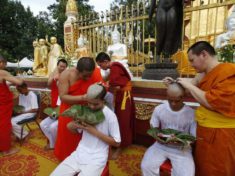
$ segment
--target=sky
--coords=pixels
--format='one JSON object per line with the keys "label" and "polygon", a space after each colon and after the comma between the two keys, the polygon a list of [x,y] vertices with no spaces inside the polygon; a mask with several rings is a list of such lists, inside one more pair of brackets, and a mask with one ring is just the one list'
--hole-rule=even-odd
{"label": "sky", "polygon": [[[35,16],[39,14],[39,11],[47,11],[48,13],[47,7],[52,4],[56,2],[55,0],[18,0],[25,6],[23,7],[27,7],[29,6],[34,15]],[[94,10],[98,12],[103,11],[104,11],[109,8],[112,1],[113,0],[89,0],[89,4],[93,6],[94,6]]]}

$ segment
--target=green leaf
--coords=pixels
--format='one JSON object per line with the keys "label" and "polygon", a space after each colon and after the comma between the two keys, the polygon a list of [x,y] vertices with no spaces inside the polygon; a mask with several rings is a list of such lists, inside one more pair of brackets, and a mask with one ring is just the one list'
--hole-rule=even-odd
{"label": "green leaf", "polygon": [[159,142],[166,145],[170,147],[176,147],[185,148],[189,147],[191,143],[195,142],[196,138],[193,136],[184,132],[179,131],[174,129],[161,129],[161,130],[157,128],[150,128],[147,132],[147,133]]}
{"label": "green leaf", "polygon": [[72,106],[61,114],[61,116],[64,116],[73,118],[74,121],[79,120],[89,124],[94,125],[102,122],[105,118],[103,113],[102,110],[96,111],[91,110],[89,107],[78,105],[74,105]]}
{"label": "green leaf", "polygon": [[13,108],[13,113],[15,114],[22,113],[25,109],[25,107],[20,105],[15,105]]}
{"label": "green leaf", "polygon": [[43,111],[43,112],[53,119],[57,119],[59,115],[59,107],[54,108],[48,107],[49,108],[45,108]]}

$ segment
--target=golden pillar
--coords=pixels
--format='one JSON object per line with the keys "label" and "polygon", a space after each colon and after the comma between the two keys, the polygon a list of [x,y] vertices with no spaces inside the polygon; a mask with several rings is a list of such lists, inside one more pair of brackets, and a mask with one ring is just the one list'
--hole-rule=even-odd
{"label": "golden pillar", "polygon": [[76,48],[77,44],[77,36],[78,36],[76,28],[76,24],[78,12],[77,5],[75,0],[68,0],[66,6],[66,13],[67,19],[64,24],[64,40],[65,52],[71,55],[73,54]]}

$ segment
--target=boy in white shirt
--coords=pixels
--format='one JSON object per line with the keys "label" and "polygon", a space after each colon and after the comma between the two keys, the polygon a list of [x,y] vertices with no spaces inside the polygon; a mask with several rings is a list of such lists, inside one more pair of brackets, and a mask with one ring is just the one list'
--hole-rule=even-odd
{"label": "boy in white shirt", "polygon": [[[33,92],[28,90],[28,87],[26,83],[21,84],[23,85],[17,86],[16,87],[17,91],[20,93],[19,96],[19,101],[18,105],[20,105],[24,107],[24,111],[20,113],[13,117],[11,121],[12,125],[13,133],[14,133],[16,137],[20,138],[21,132],[21,125],[18,125],[17,123],[23,120],[33,118],[36,114],[38,110],[38,102],[36,94]],[[23,136],[21,137],[25,138],[28,134],[28,131],[24,129],[23,130]]]}
{"label": "boy in white shirt", "polygon": [[[168,85],[167,92],[167,99],[168,101],[156,107],[152,115],[150,122],[150,126],[165,129],[173,129],[192,134],[192,135],[196,136],[196,124],[194,120],[194,110],[188,106],[183,103],[184,90],[182,86],[177,83],[173,83]],[[172,166],[172,176],[195,176],[195,167],[193,158],[191,148],[189,148],[182,150],[182,149],[161,144],[159,142],[155,142],[153,145],[148,148],[144,156],[141,164],[141,168],[143,176],[159,176],[159,169],[161,165],[165,160],[170,159]]]}
{"label": "boy in white shirt", "polygon": [[121,140],[118,122],[115,114],[108,107],[104,105],[104,99],[106,92],[105,88],[101,85],[97,84],[94,84],[89,87],[87,92],[88,106],[93,110],[102,110],[105,117],[104,121],[94,126],[81,122],[83,124],[79,125],[73,121],[68,124],[69,129],[74,132],[83,132],[81,141],[79,143],[77,149],[58,166],[53,172],[50,176],[74,176],[75,174],[79,174],[79,176],[99,176],[102,172],[107,163],[109,150],[109,145],[116,147],[120,145]]}

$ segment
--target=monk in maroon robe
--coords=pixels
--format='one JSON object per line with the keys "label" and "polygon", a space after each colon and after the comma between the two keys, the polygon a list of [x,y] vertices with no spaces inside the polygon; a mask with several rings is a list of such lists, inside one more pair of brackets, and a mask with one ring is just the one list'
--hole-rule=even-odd
{"label": "monk in maroon robe", "polygon": [[121,143],[121,148],[128,147],[131,143],[132,145],[133,135],[133,126],[135,115],[135,108],[132,93],[131,78],[128,72],[124,66],[121,63],[117,62],[111,62],[111,60],[109,56],[105,53],[102,52],[97,55],[96,60],[97,64],[104,70],[110,69],[109,82],[110,90],[114,95],[114,100],[115,112],[117,116],[119,123],[121,135],[122,142]]}

